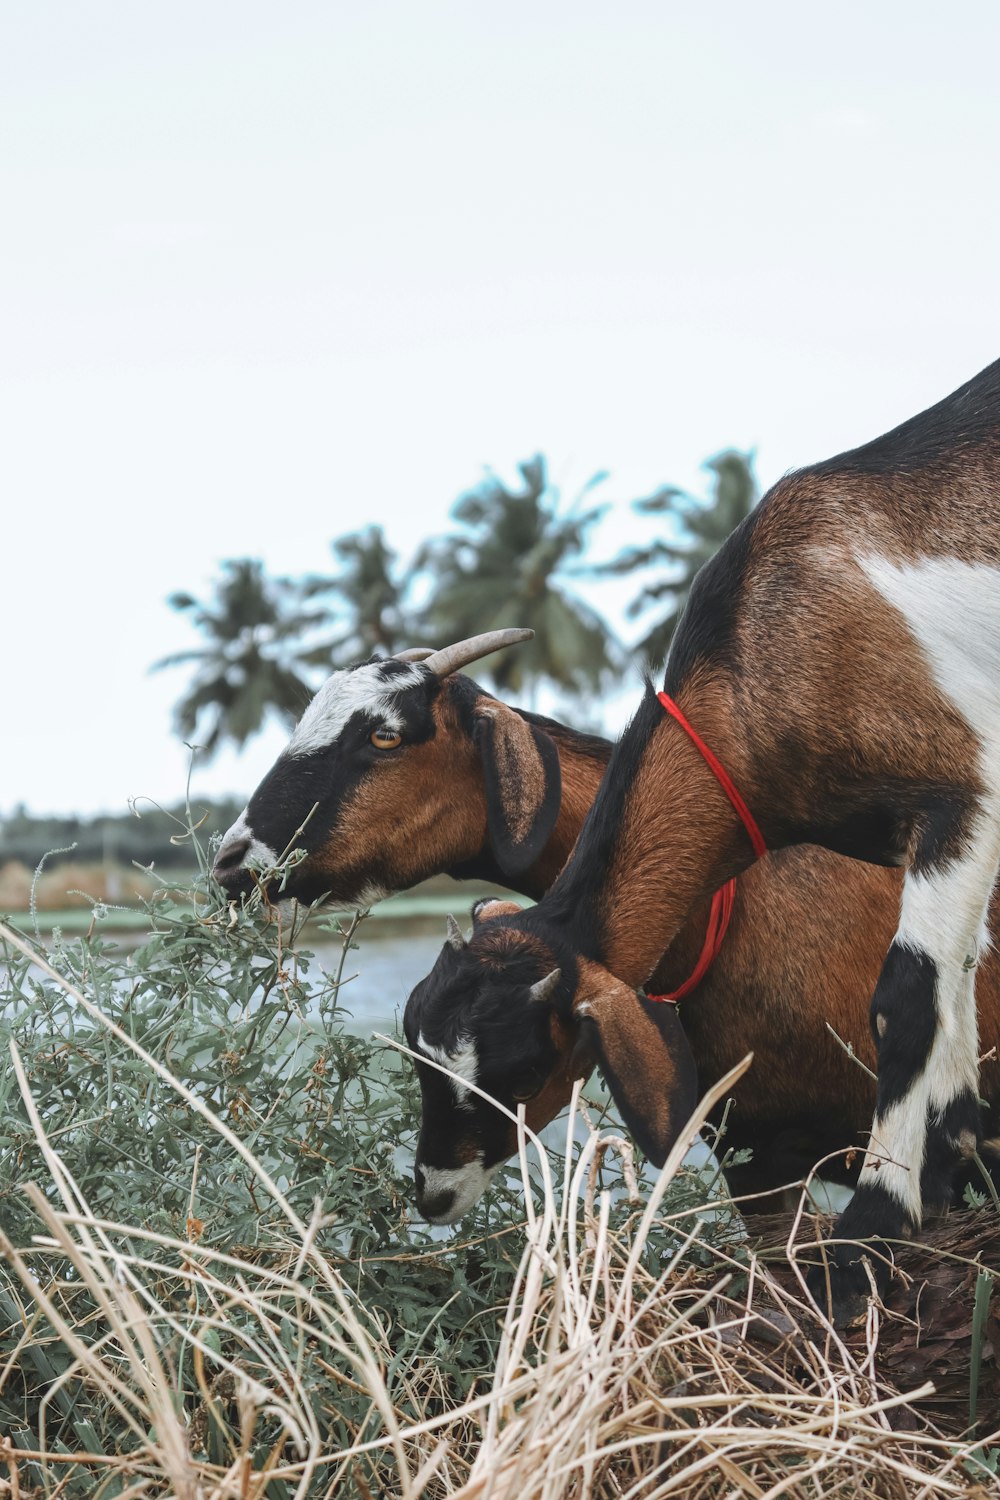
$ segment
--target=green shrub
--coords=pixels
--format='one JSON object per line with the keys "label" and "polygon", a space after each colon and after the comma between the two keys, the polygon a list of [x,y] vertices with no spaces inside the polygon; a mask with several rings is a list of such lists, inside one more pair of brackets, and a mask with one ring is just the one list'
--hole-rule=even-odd
{"label": "green shrub", "polygon": [[[398,1050],[346,1031],[337,999],[345,959],[357,944],[358,918],[344,932],[340,972],[324,974],[298,931],[222,902],[203,877],[184,912],[153,902],[149,940],[132,951],[102,936],[105,911],[97,907],[91,938],[68,942],[56,933],[47,975],[8,939],[0,940],[0,1119],[0,1231],[25,1256],[20,1280],[12,1266],[0,1278],[0,1429],[22,1450],[128,1456],[143,1445],[102,1382],[82,1367],[58,1327],[60,1317],[91,1343],[109,1335],[102,1295],[70,1257],[36,1241],[53,1229],[44,1214],[79,1209],[106,1226],[107,1260],[116,1247],[149,1259],[156,1244],[173,1247],[147,1282],[163,1367],[193,1448],[220,1465],[244,1422],[225,1374],[207,1381],[198,1362],[215,1351],[249,1379],[266,1384],[274,1374],[255,1343],[260,1307],[291,1266],[305,1291],[330,1293],[297,1244],[292,1219],[308,1225],[321,1215],[315,1248],[353,1295],[366,1340],[380,1351],[393,1408],[403,1423],[462,1400],[493,1368],[502,1317],[523,1247],[524,1203],[520,1185],[498,1184],[446,1241],[411,1216],[411,1169],[419,1102],[414,1070]],[[326,1441],[345,1447],[376,1437],[386,1426],[349,1357],[288,1327],[281,1331]],[[189,1259],[226,1286],[224,1316],[184,1274],[183,1245],[198,1246]],[[257,1465],[282,1440],[281,1421],[259,1414],[251,1450]],[[378,1451],[356,1469],[377,1494],[383,1479]],[[251,1167],[197,1107],[198,1102],[254,1155]],[[90,1494],[94,1476],[86,1471],[63,1477],[66,1494]],[[27,1294],[24,1266],[54,1300],[52,1313]],[[648,1247],[654,1260],[676,1242],[664,1233]],[[276,1478],[265,1493],[291,1496],[295,1488]],[[198,1351],[197,1330],[209,1316],[211,1339]],[[6,1059],[15,1048],[28,1096]],[[119,1346],[111,1364],[132,1357]],[[118,1493],[119,1475],[103,1493]]]}

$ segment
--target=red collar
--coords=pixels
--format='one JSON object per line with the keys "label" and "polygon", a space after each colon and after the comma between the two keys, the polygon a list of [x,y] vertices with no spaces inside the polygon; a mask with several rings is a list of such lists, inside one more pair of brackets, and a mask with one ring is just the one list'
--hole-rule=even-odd
{"label": "red collar", "polygon": [[[680,1001],[698,985],[720,951],[732,915],[736,891],[736,880],[732,879],[713,895],[705,941],[694,970],[687,980],[674,992],[646,997],[652,1001],[674,1003]],[[749,809],[736,786],[716,756],[702,740],[672,698],[663,691],[657,695],[665,710],[681,725],[712,771],[741,820],[750,838],[755,854],[758,858],[767,852],[767,846]]]}

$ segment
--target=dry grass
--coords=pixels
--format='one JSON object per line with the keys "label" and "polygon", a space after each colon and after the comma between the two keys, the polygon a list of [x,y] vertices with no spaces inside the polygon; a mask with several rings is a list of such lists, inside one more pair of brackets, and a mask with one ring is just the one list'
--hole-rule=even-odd
{"label": "dry grass", "polygon": [[[880,1314],[873,1307],[860,1349],[853,1351],[814,1315],[800,1281],[780,1285],[761,1258],[721,1247],[696,1211],[664,1215],[664,1197],[707,1110],[730,1090],[739,1069],[708,1095],[650,1191],[618,1231],[596,1168],[604,1153],[624,1148],[618,1137],[593,1131],[581,1152],[568,1147],[560,1179],[539,1147],[543,1212],[531,1210],[515,1287],[505,1314],[493,1382],[459,1405],[452,1402],[432,1354],[399,1373],[385,1331],[338,1272],[319,1213],[304,1223],[222,1120],[213,1123],[284,1216],[285,1241],[250,1259],[201,1245],[193,1214],[184,1240],[102,1220],[92,1213],[31,1101],[28,1083],[14,1047],[11,1059],[57,1192],[28,1191],[45,1230],[29,1245],[1,1244],[19,1290],[25,1349],[43,1323],[73,1356],[65,1379],[83,1377],[115,1410],[129,1439],[118,1453],[49,1451],[43,1409],[37,1452],[2,1446],[0,1493],[55,1498],[88,1473],[86,1492],[98,1498],[114,1480],[118,1496],[213,1500],[346,1495],[511,1500],[581,1500],[585,1497],[712,1500],[738,1496],[910,1500],[996,1492],[994,1480],[973,1459],[973,1447],[931,1429],[901,1431],[896,1420],[908,1397],[880,1383],[874,1361]],[[366,1394],[369,1416],[351,1431],[337,1431],[337,1391],[345,1382]],[[192,1361],[202,1402],[196,1412],[174,1400],[177,1361]],[[302,1382],[303,1366],[317,1354],[330,1374],[323,1406]],[[656,1260],[649,1236],[667,1218],[676,1233],[676,1250]],[[82,1288],[100,1312],[81,1325],[73,1306]],[[522,1129],[522,1170],[535,1143]],[[170,1080],[177,1093],[204,1110],[179,1080]],[[94,1017],[101,1012],[77,990],[75,1000]],[[105,1020],[122,1046],[138,1045]]]}

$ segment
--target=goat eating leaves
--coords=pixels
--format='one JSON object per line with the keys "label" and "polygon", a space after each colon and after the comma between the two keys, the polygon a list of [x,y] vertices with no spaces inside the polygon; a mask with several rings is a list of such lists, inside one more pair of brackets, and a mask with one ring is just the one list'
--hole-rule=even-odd
{"label": "goat eating leaves", "polygon": [[[509,629],[490,632],[434,652],[417,648],[387,660],[376,659],[333,674],[310,704],[287,746],[218,850],[214,875],[232,897],[251,891],[259,867],[272,868],[292,841],[303,848],[306,858],[268,895],[308,902],[322,898],[366,907],[451,865],[503,881],[518,877],[542,860],[560,810],[559,756],[552,738],[534,723],[455,675],[469,663],[531,637],[531,630]],[[465,691],[441,691],[445,682],[465,685]]]}

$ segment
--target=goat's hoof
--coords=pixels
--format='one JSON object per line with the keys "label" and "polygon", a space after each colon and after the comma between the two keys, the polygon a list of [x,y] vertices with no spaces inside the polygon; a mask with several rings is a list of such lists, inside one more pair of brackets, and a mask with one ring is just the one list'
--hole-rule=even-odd
{"label": "goat's hoof", "polygon": [[822,1262],[812,1266],[807,1279],[808,1289],[818,1305],[837,1329],[845,1329],[863,1321],[867,1315],[868,1305],[873,1295],[881,1297],[889,1281],[888,1247],[876,1242],[867,1245],[844,1243],[825,1246]]}

